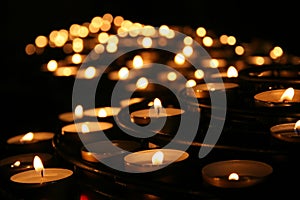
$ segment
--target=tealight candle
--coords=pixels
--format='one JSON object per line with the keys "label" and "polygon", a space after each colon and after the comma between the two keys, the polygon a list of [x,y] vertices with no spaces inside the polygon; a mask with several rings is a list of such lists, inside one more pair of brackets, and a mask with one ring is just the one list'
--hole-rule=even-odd
{"label": "tealight candle", "polygon": [[240,188],[249,187],[257,184],[262,182],[273,172],[273,168],[269,165],[265,163],[257,161],[249,160],[228,160],[226,161],[220,161],[208,164],[202,168],[202,172],[203,180],[209,184],[213,186],[224,188]]}
{"label": "tealight candle", "polygon": [[[81,149],[81,155],[82,159],[83,159],[90,162],[99,162],[103,159],[110,158],[116,156],[121,155],[127,152],[132,152],[140,149],[141,148],[141,144],[137,142],[133,141],[125,140],[113,140],[111,141],[100,141],[87,144]],[[112,148],[112,145],[119,148]]]}
{"label": "tealight candle", "polygon": [[226,83],[218,82],[213,82],[209,83],[205,83],[199,84],[193,87],[194,92],[194,94],[193,94],[188,93],[192,91],[188,90],[186,91],[188,91],[187,95],[194,95],[195,93],[196,97],[199,99],[208,98],[210,97],[210,92],[214,93],[217,92],[226,92],[227,98],[233,95],[236,90],[238,89],[239,85],[236,83],[224,82]]}
{"label": "tealight candle", "polygon": [[142,126],[145,126],[151,123],[152,125],[159,124],[161,123],[158,123],[163,121],[161,120],[166,120],[164,126],[158,128],[163,128],[160,130],[153,130],[156,131],[160,131],[164,133],[172,133],[174,130],[176,134],[176,126],[181,123],[180,122],[181,115],[184,114],[184,110],[177,108],[169,107],[163,108],[160,99],[156,98],[155,97],[153,104],[154,106],[150,108],[138,110],[134,111],[130,113],[130,117],[132,122]]}
{"label": "tealight candle", "polygon": [[129,154],[124,157],[125,164],[125,168],[130,172],[140,173],[153,171],[158,170],[167,166],[173,163],[177,163],[178,162],[183,161],[189,157],[188,153],[184,151],[173,149],[153,149],[149,150],[145,150],[139,151]]}
{"label": "tealight candle", "polygon": [[274,107],[275,106],[288,106],[295,105],[300,103],[300,90],[298,89],[293,89],[291,86],[290,88],[284,89],[278,89],[270,90],[259,93],[254,96],[255,102],[257,105],[262,106]]}
{"label": "tealight candle", "polygon": [[104,139],[105,135],[104,136],[104,131],[106,131],[112,128],[114,124],[107,122],[90,122],[86,121],[88,122],[83,122],[70,124],[65,126],[61,128],[61,134],[62,140],[66,142],[70,142],[71,146],[73,145],[81,147],[83,143],[88,143],[98,141]]}
{"label": "tealight candle", "polygon": [[14,136],[6,140],[7,146],[8,148],[11,153],[16,152],[23,152],[21,153],[28,152],[38,152],[36,151],[45,152],[52,151],[52,140],[55,134],[56,133],[50,132],[28,132],[28,133],[21,135]]}
{"label": "tealight candle", "polygon": [[114,116],[116,116],[119,112],[121,108],[117,107],[102,107],[98,108],[90,109],[84,111],[84,116],[91,117],[96,117],[100,120]]}
{"label": "tealight candle", "polygon": [[25,171],[15,174],[10,177],[11,185],[12,188],[17,191],[19,195],[23,198],[42,199],[42,198],[53,199],[63,199],[68,197],[71,193],[71,188],[73,176],[73,171],[68,169],[62,168],[44,168],[43,162],[39,156],[34,156],[33,162],[34,170],[29,170]]}
{"label": "tealight candle", "polygon": [[296,143],[300,142],[300,120],[299,120],[295,123],[285,123],[276,125],[271,127],[270,130],[272,136],[280,140],[288,142]]}
{"label": "tealight candle", "polygon": [[0,166],[1,180],[4,181],[8,181],[10,177],[14,174],[31,169],[33,169],[33,164],[32,162],[34,158],[34,156],[38,155],[45,163],[46,165],[50,165],[51,162],[53,158],[54,157],[50,154],[46,153],[28,153],[26,154],[21,154],[7,157],[0,160]]}

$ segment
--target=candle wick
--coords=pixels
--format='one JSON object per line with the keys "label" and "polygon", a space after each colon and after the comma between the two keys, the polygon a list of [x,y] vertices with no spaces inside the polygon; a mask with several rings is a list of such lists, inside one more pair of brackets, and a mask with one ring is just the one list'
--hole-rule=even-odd
{"label": "candle wick", "polygon": [[41,176],[43,179],[44,175],[44,170],[41,170]]}
{"label": "candle wick", "polygon": [[161,108],[157,107],[157,115],[161,114],[160,113],[160,109]]}
{"label": "candle wick", "polygon": [[297,135],[300,135],[300,130],[297,128],[295,128],[295,131]]}

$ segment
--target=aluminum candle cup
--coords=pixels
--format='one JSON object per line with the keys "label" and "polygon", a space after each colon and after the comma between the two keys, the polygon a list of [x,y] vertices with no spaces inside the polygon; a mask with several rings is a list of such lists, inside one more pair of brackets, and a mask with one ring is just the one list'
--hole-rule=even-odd
{"label": "aluminum candle cup", "polygon": [[288,88],[286,89],[277,89],[265,91],[257,94],[254,97],[256,105],[260,106],[271,107],[276,107],[293,106],[297,105],[298,107],[300,104],[300,90],[298,89]]}
{"label": "aluminum candle cup", "polygon": [[300,141],[300,121],[299,121],[295,123],[285,123],[276,125],[271,127],[270,130],[271,134],[273,137],[286,142],[297,143],[299,143]]}
{"label": "aluminum candle cup", "polygon": [[99,141],[103,140],[106,136],[104,132],[107,131],[113,127],[113,123],[103,122],[80,122],[80,123],[66,125],[66,126],[62,127],[61,132],[61,137],[62,141],[67,143],[70,148],[75,147],[79,149],[82,147],[83,143],[87,144],[88,143]]}
{"label": "aluminum candle cup", "polygon": [[273,171],[273,168],[269,165],[265,163],[257,161],[249,160],[228,160],[226,161],[221,161],[212,163],[207,165],[202,168],[202,172],[203,180],[207,183],[213,186],[223,188],[243,188],[253,186],[264,181]]}
{"label": "aluminum candle cup", "polygon": [[15,174],[10,178],[10,186],[12,190],[16,192],[19,197],[23,199],[34,199],[61,200],[70,198],[70,197],[74,191],[73,184],[74,184],[73,175],[73,171],[68,169],[60,168],[45,168],[44,171],[43,176],[35,170],[29,170]]}
{"label": "aluminum candle cup", "polygon": [[[194,90],[187,90],[187,94],[186,92],[187,97],[194,97],[194,94],[198,100],[201,101],[210,101],[210,93],[213,93],[211,94],[216,95],[224,93],[226,94],[227,104],[233,104],[236,100],[238,98],[238,94],[237,96],[239,86],[237,83],[225,82],[212,82],[208,83],[205,83],[199,84],[195,86],[192,89]],[[193,93],[190,92],[194,91],[193,92]]]}
{"label": "aluminum candle cup", "polygon": [[152,149],[150,150],[145,150],[136,152],[129,154],[124,157],[125,164],[125,168],[130,172],[139,173],[149,172],[159,170],[169,165],[178,163],[179,162],[183,161],[189,157],[188,153],[180,150],[170,149]]}
{"label": "aluminum candle cup", "polygon": [[[176,134],[177,132],[178,126],[180,123],[181,117],[184,113],[184,110],[177,108],[161,108],[158,112],[158,110],[154,108],[150,108],[148,109],[143,109],[131,112],[130,117],[131,121],[141,126],[145,126],[149,124],[154,125],[153,127],[153,131],[159,131],[163,133]],[[159,126],[160,124],[164,119],[166,121],[165,122],[163,126]],[[157,123],[158,127],[154,127]]]}
{"label": "aluminum candle cup", "polygon": [[46,153],[29,153],[27,154],[21,154],[8,157],[4,158],[0,161],[0,171],[1,181],[5,182],[9,180],[12,175],[20,172],[29,170],[34,169],[32,161],[33,161],[35,155],[37,155],[44,161],[45,165],[49,166],[48,165],[52,164],[53,155]]}
{"label": "aluminum candle cup", "polygon": [[52,152],[53,148],[52,147],[52,140],[55,134],[52,132],[29,132],[27,133],[22,135],[18,135],[10,138],[6,141],[8,149],[8,153],[12,155],[18,153],[42,152]]}
{"label": "aluminum candle cup", "polygon": [[[131,152],[139,150],[141,148],[141,144],[137,142],[133,141],[121,140],[114,140],[110,141],[100,141],[91,143],[84,146],[81,150],[81,155],[82,159],[83,159],[90,162],[100,162],[102,159],[111,158],[115,156],[121,155],[127,152]],[[120,148],[118,149],[113,149],[112,150],[111,145],[118,147]]]}

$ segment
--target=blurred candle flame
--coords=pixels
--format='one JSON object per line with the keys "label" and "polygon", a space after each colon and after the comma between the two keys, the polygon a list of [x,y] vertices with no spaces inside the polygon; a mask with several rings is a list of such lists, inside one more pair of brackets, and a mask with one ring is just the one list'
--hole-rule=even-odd
{"label": "blurred candle flame", "polygon": [[129,71],[127,67],[123,67],[118,71],[118,75],[119,79],[124,80],[128,78],[129,76]]}
{"label": "blurred candle flame", "polygon": [[98,117],[107,117],[107,113],[105,109],[104,108],[100,108],[102,109],[99,109],[98,113]]}
{"label": "blurred candle flame", "polygon": [[76,118],[82,118],[83,116],[83,107],[81,105],[77,105],[74,112]]}
{"label": "blurred candle flame", "polygon": [[136,83],[136,87],[140,89],[144,89],[147,88],[149,82],[148,82],[147,78],[143,77],[142,77],[138,79]]}
{"label": "blurred candle flame", "polygon": [[140,55],[136,55],[133,59],[133,66],[135,69],[139,69],[142,68],[143,64],[143,60],[141,56]]}
{"label": "blurred candle flame", "polygon": [[232,173],[228,176],[228,180],[235,180],[235,181],[239,180],[239,175],[236,173]]}
{"label": "blurred candle flame", "polygon": [[233,66],[230,66],[227,71],[227,77],[229,78],[234,77],[238,77],[238,73],[237,69]]}
{"label": "blurred candle flame", "polygon": [[155,165],[161,165],[163,163],[164,155],[162,151],[158,151],[154,153],[152,157],[152,164]]}
{"label": "blurred candle flame", "polygon": [[282,102],[287,101],[291,101],[293,99],[294,95],[294,89],[292,87],[288,87],[290,88],[286,89],[280,98],[281,103]]}
{"label": "blurred candle flame", "polygon": [[81,128],[81,132],[84,133],[88,133],[90,131],[88,126],[86,124],[82,124]]}
{"label": "blurred candle flame", "polygon": [[297,134],[300,134],[300,129],[299,131],[300,127],[300,120],[298,120],[295,124],[294,129]]}
{"label": "blurred candle flame", "polygon": [[34,137],[34,134],[31,132],[29,132],[23,136],[20,140],[20,142],[27,142],[25,141],[29,142],[27,141],[32,141]]}

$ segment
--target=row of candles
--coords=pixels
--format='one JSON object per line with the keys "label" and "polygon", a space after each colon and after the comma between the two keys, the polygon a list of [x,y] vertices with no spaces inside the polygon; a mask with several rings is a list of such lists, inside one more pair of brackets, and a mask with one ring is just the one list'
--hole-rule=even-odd
{"label": "row of candles", "polygon": [[[101,17],[97,16],[89,22],[82,25],[74,24],[67,30],[54,31],[48,36],[38,36],[33,44],[28,44],[25,50],[28,55],[41,55],[47,52],[49,47],[55,49],[63,49],[62,53],[67,55],[64,60],[51,59],[41,67],[43,71],[52,73],[56,77],[72,77],[80,79],[91,80],[102,74],[106,74],[109,81],[113,83],[138,78],[135,85],[124,85],[129,92],[142,91],[142,96],[121,101],[119,107],[103,107],[87,109],[78,104],[72,112],[62,113],[58,117],[62,125],[59,133],[39,132],[32,132],[7,139],[7,145],[14,149],[31,149],[29,159],[24,162],[32,162],[32,166],[24,168],[20,171],[18,167],[23,166],[19,158],[14,156],[1,161],[1,167],[8,168],[14,171],[9,178],[11,182],[26,185],[38,185],[42,187],[73,177],[73,170],[61,168],[44,168],[42,159],[33,152],[38,152],[47,145],[51,144],[57,135],[69,146],[70,150],[81,155],[81,159],[93,163],[100,162],[106,158],[124,154],[122,147],[131,152],[123,157],[124,166],[128,172],[135,172],[139,173],[155,171],[178,162],[182,162],[191,157],[187,152],[175,149],[165,149],[153,144],[148,144],[147,148],[141,146],[141,142],[121,140],[115,131],[110,131],[116,135],[114,140],[109,142],[104,141],[100,133],[114,129],[116,125],[113,120],[123,108],[148,100],[149,96],[145,95],[149,93],[153,95],[148,108],[135,111],[130,114],[130,119],[133,123],[144,126],[152,120],[164,121],[172,126],[185,111],[179,108],[169,107],[163,107],[161,99],[155,97],[158,88],[152,87],[146,77],[140,77],[139,70],[151,69],[151,63],[160,61],[179,71],[167,71],[157,75],[160,80],[173,83],[172,87],[178,89],[191,88],[197,99],[208,99],[212,92],[225,91],[228,99],[235,91],[241,89],[238,80],[240,71],[251,66],[257,67],[274,64],[281,65],[296,65],[300,63],[297,56],[287,54],[278,46],[267,45],[255,46],[255,44],[239,43],[234,36],[221,35],[218,39],[212,32],[200,27],[194,32],[187,28],[160,26],[157,33],[153,26],[134,23],[119,16],[114,17],[107,13]],[[227,160],[209,164],[203,167],[202,174],[204,180],[214,186],[227,188],[246,187],[259,183],[272,174],[273,168],[269,164],[252,160]],[[116,69],[106,71],[101,68],[91,65],[85,68],[80,68],[86,57],[98,60],[105,51],[111,54],[118,52],[118,46],[126,45],[128,41],[121,40],[129,35],[136,40],[139,45],[146,50],[120,60]],[[253,97],[256,105],[266,107],[296,105],[300,104],[300,90],[292,87],[257,92]],[[300,140],[300,120],[292,123],[280,124],[270,127],[270,133],[278,139],[297,144]],[[161,58],[159,53],[147,49],[163,46],[171,42],[175,34],[173,30],[181,31],[187,34],[183,41],[182,52],[173,55],[171,59]],[[202,68],[194,70],[185,58],[193,58],[193,44],[196,40],[208,51],[212,58],[204,59],[201,64]],[[189,80],[183,85],[177,85],[179,76],[178,72],[182,73]],[[111,143],[122,148],[112,152],[108,151]],[[257,77],[269,76],[263,72],[257,75]],[[207,83],[203,81],[206,76],[212,81]],[[221,77],[224,83],[214,82]],[[92,118],[97,118],[99,122],[88,121]],[[102,146],[104,150],[99,152],[98,146]],[[83,141],[89,144],[82,145]],[[98,149],[93,152],[89,149]],[[75,123],[75,119],[81,121]]]}
{"label": "row of candles", "polygon": [[[113,128],[112,124],[108,122],[94,122],[85,121],[75,124],[72,117],[82,118],[84,115],[80,106],[76,108],[76,113],[63,113],[59,116],[61,121],[68,124],[62,127],[61,132],[62,137],[66,137],[75,152],[74,144],[80,142],[79,134],[91,140],[88,145],[80,147],[82,158],[89,162],[98,162],[106,158],[124,153],[122,149],[115,152],[109,152],[109,145],[104,141],[99,140],[99,132],[105,130]],[[223,187],[241,187],[250,186],[260,181],[272,173],[272,167],[266,164],[257,161],[243,160],[234,160],[230,161],[224,161],[210,164],[203,168],[203,177],[210,183],[216,186]],[[21,162],[22,156],[18,158],[15,156],[1,161],[1,167],[7,167],[16,172],[23,171],[15,174],[10,177],[10,181],[26,184],[38,184],[55,181],[71,176],[72,172],[68,169],[50,168],[45,170],[40,159],[37,155],[31,154],[30,159],[25,160]],[[190,154],[174,149],[159,149],[155,148],[148,150],[137,151],[124,157],[125,166],[132,172],[147,172],[159,169],[175,162],[181,162],[188,158]],[[20,153],[29,149],[33,152],[39,152],[45,148],[46,142],[51,143],[55,134],[50,132],[29,132],[29,133],[12,137],[7,140],[7,144],[14,147],[18,146]],[[132,113],[133,122],[140,124],[146,123],[149,118],[154,116],[160,118],[171,117],[175,115],[181,115],[184,111],[171,108],[162,109],[159,99],[155,99],[153,108],[149,110],[140,110]],[[280,125],[276,125],[270,129],[273,134],[281,133],[281,137],[291,140],[294,138],[298,139],[299,130],[298,129],[300,121],[296,123],[291,123]],[[90,109],[86,113],[88,117],[90,114],[102,118],[117,115],[121,108],[113,108],[106,107],[95,109],[92,113]],[[116,140],[116,145],[125,146],[129,146],[132,151],[139,149],[140,145],[139,143],[128,141],[120,141]],[[105,150],[98,152],[91,152],[87,150],[94,146],[97,147],[102,146]],[[28,171],[32,167],[27,166],[29,161],[33,161],[34,170]],[[251,181],[251,176],[257,177]],[[99,141],[94,141],[97,137]]]}

